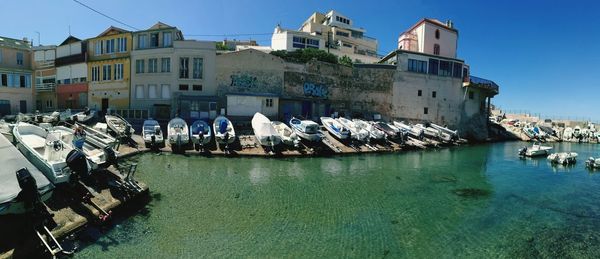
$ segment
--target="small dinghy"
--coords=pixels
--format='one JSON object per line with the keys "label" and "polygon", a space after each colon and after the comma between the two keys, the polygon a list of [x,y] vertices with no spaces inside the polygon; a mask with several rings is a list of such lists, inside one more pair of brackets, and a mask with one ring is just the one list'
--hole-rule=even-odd
{"label": "small dinghy", "polygon": [[260,145],[267,147],[273,148],[281,143],[281,137],[275,129],[268,118],[262,114],[258,112],[256,112],[253,117],[251,121],[252,127],[256,138]]}
{"label": "small dinghy", "polygon": [[554,153],[550,154],[547,158],[552,164],[570,165],[576,163],[576,159],[578,155],[577,153],[573,152],[564,152],[562,153]]}
{"label": "small dinghy", "polygon": [[195,150],[199,152],[202,147],[202,149],[211,142],[211,131],[210,127],[208,123],[202,120],[196,120],[191,126],[191,140]]}
{"label": "small dinghy", "polygon": [[188,145],[190,140],[189,129],[187,123],[183,119],[176,117],[169,121],[167,128],[167,134],[169,142],[173,152],[177,152],[181,151]]}
{"label": "small dinghy", "polygon": [[[76,113],[70,116],[70,120],[75,122],[79,122],[85,124],[91,123],[95,117],[96,116],[96,112],[95,110],[91,110],[88,108],[87,107],[84,111]],[[70,109],[69,112],[70,114]]]}
{"label": "small dinghy", "polygon": [[547,146],[543,146],[538,143],[534,143],[531,147],[524,147],[520,149],[518,154],[521,156],[530,157],[545,156],[549,155],[549,153],[553,148],[554,147]]}
{"label": "small dinghy", "polygon": [[283,123],[279,121],[272,121],[271,123],[273,127],[274,127],[276,131],[281,137],[283,143],[287,145],[297,147],[299,146],[300,138],[290,127]]}
{"label": "small dinghy", "polygon": [[316,122],[309,120],[301,120],[293,117],[290,121],[290,125],[294,132],[300,137],[309,141],[316,142],[321,141],[322,137],[320,133],[319,126]]}
{"label": "small dinghy", "polygon": [[134,132],[134,130],[130,123],[128,122],[123,118],[117,115],[105,115],[105,118],[108,129],[114,133],[118,138],[130,138],[131,136]]}
{"label": "small dinghy", "polygon": [[365,129],[369,133],[369,137],[374,140],[383,140],[387,137],[386,136],[385,132],[375,127],[371,123],[358,119],[353,119],[353,121],[357,127]]}
{"label": "small dinghy", "polygon": [[[0,215],[11,214],[21,214],[27,212],[28,208],[24,202],[23,197],[18,194],[24,191],[24,183],[34,184],[37,191],[42,202],[49,199],[54,189],[54,187],[41,171],[36,168],[33,164],[29,162],[5,136],[0,135],[0,164],[2,164],[2,170],[0,170]],[[18,172],[24,168],[28,172]]]}
{"label": "small dinghy", "polygon": [[597,158],[591,157],[584,163],[586,163],[586,167],[590,169],[600,169],[600,157]]}
{"label": "small dinghy", "polygon": [[369,137],[369,133],[366,129],[361,127],[363,125],[358,125],[352,121],[348,119],[341,117],[337,119],[339,123],[340,123],[346,128],[350,131],[350,138],[360,141],[364,142],[368,141]]}
{"label": "small dinghy", "polygon": [[218,116],[213,123],[213,130],[216,142],[219,144],[230,144],[234,142],[236,137],[235,132],[233,125],[230,120],[223,116]]}
{"label": "small dinghy", "polygon": [[66,143],[60,139],[56,132],[49,132],[38,126],[26,123],[19,123],[14,127],[13,134],[17,143],[17,147],[26,158],[33,164],[54,184],[59,184],[68,182],[73,174],[90,174],[92,166],[84,154],[80,151],[73,148],[70,143]]}
{"label": "small dinghy", "polygon": [[146,148],[160,148],[165,146],[164,137],[160,126],[157,120],[149,119],[144,121],[142,128],[142,137],[144,141]]}
{"label": "small dinghy", "polygon": [[320,117],[321,122],[325,129],[332,134],[332,135],[340,140],[344,140],[349,138],[351,132],[336,120],[330,117]]}

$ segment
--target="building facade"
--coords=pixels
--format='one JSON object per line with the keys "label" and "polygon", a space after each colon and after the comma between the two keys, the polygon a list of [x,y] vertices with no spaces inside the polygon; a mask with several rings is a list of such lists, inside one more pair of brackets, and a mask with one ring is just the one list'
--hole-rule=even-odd
{"label": "building facade", "polygon": [[0,115],[2,115],[31,112],[33,108],[34,100],[34,94],[32,86],[32,77],[33,73],[32,64],[32,54],[30,42],[26,39],[20,40],[4,37],[0,37]]}
{"label": "building facade", "polygon": [[87,55],[87,42],[81,40],[72,36],[70,36],[56,48],[57,56],[55,62],[57,71],[56,75],[57,83],[57,103],[59,109],[83,109],[88,106],[88,76]]}
{"label": "building facade", "polygon": [[366,36],[366,29],[355,27],[351,19],[334,10],[332,10],[325,14],[317,12],[313,13],[301,26],[299,30],[295,31],[282,28],[278,25],[275,29],[272,37],[271,44],[272,49],[277,50],[284,50],[291,51],[299,49],[310,48],[325,50],[340,57],[347,56],[357,63],[374,63],[380,61],[377,53],[378,43],[376,39]]}
{"label": "building facade", "polygon": [[112,26],[96,37],[88,40],[87,47],[87,53],[88,57],[87,64],[88,92],[88,107],[104,112],[108,109],[129,109],[130,103],[130,54],[132,47],[132,36],[131,32]]}
{"label": "building facade", "polygon": [[56,76],[55,58],[56,56],[56,46],[38,46],[33,48],[33,63],[35,87],[35,111],[46,112],[54,111],[57,107]]}
{"label": "building facade", "polygon": [[414,25],[401,35],[398,40],[398,49],[403,50],[422,53],[450,58],[457,58],[458,30],[455,29],[453,24],[450,20],[445,23],[443,23],[437,20],[425,18]]}

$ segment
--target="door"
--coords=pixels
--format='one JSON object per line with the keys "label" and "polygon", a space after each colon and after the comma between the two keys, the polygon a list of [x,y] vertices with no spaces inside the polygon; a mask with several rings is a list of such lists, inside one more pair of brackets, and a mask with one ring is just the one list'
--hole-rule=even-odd
{"label": "door", "polygon": [[79,108],[84,108],[88,106],[88,101],[88,97],[87,93],[80,93],[79,96]]}
{"label": "door", "polygon": [[27,113],[27,102],[25,100],[21,100],[20,103],[20,112],[23,113]]}
{"label": "door", "polygon": [[312,118],[312,102],[308,101],[303,101],[302,104],[302,113],[301,115],[305,118],[309,119]]}
{"label": "door", "polygon": [[103,115],[104,113],[105,115],[109,106],[109,99],[107,98],[103,98],[102,101],[101,107]]}
{"label": "door", "polygon": [[209,102],[209,117],[211,120],[216,118],[217,114],[217,103],[215,102]]}
{"label": "door", "polygon": [[6,115],[11,114],[10,100],[0,100],[0,116],[2,116]]}

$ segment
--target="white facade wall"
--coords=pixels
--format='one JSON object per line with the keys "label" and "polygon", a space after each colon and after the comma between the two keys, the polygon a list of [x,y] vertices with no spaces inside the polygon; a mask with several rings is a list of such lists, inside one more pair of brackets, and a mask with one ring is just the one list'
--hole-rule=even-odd
{"label": "white facade wall", "polygon": [[60,82],[64,82],[65,79],[80,78],[87,77],[87,64],[85,63],[76,63],[78,64],[73,64],[57,67],[57,72],[56,79],[62,81]]}
{"label": "white facade wall", "polygon": [[[237,116],[252,117],[257,111],[268,117],[273,118],[278,117],[279,97],[258,96],[230,95],[227,95],[227,116]],[[267,99],[272,100],[272,106],[267,106]]]}
{"label": "white facade wall", "polygon": [[61,46],[58,46],[56,50],[56,54],[57,58],[69,56],[79,54],[83,51],[81,51],[81,46],[82,42],[76,42]]}

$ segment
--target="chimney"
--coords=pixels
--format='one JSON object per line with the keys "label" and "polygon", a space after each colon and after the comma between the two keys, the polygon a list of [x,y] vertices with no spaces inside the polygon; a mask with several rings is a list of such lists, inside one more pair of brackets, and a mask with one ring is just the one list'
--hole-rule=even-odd
{"label": "chimney", "polygon": [[446,26],[450,28],[453,28],[453,24],[452,20],[447,20],[446,22]]}

